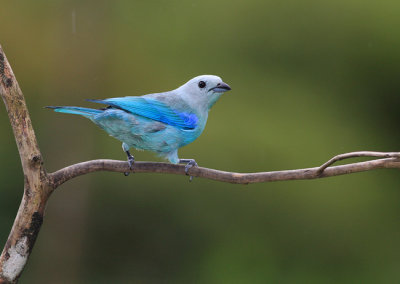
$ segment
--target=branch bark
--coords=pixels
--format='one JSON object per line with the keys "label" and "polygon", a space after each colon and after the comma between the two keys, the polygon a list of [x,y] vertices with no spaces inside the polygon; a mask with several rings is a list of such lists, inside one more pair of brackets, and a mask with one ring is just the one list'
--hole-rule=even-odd
{"label": "branch bark", "polygon": [[[93,160],[72,165],[51,173],[46,172],[24,98],[1,46],[0,47],[0,95],[4,102],[13,130],[21,160],[25,180],[23,197],[14,223],[7,241],[0,257],[0,283],[16,283],[20,276],[26,264],[40,230],[46,205],[51,194],[56,188],[65,182],[78,176],[98,171],[145,173],[157,173],[185,175],[184,166],[165,163],[145,162],[135,162],[133,170],[130,170],[127,162],[111,160]],[[204,178],[224,182],[243,184],[278,181],[292,180],[313,179],[340,175],[385,168],[400,168],[400,152],[377,152],[363,151],[337,155],[319,167],[291,170],[251,173],[237,173],[199,167],[193,167],[188,171],[191,176]],[[334,162],[354,157],[378,157],[379,159],[336,166],[332,166]]]}
{"label": "branch bark", "polygon": [[[312,179],[328,177],[385,168],[400,168],[400,160],[397,158],[386,158],[337,166],[326,168],[324,163],[322,171],[321,170],[322,166],[302,169],[276,171],[249,173],[241,173],[229,172],[200,167],[192,167],[189,171],[190,176],[237,184],[246,184],[267,182]],[[67,181],[78,176],[93,172],[102,171],[117,172],[122,173],[130,171],[134,173],[157,173],[185,175],[184,166],[166,163],[148,162],[135,162],[133,170],[130,170],[127,162],[121,161],[101,159],[97,160],[88,161],[72,165],[59,170],[49,175],[54,186],[57,187]],[[385,156],[393,153],[383,153],[382,151],[381,156]],[[353,153],[346,153],[350,157],[355,157]]]}
{"label": "branch bark", "polygon": [[0,257],[0,283],[13,283],[17,281],[25,265],[33,247],[42,224],[45,207],[52,190],[50,185],[48,176],[44,168],[41,155],[29,115],[25,100],[1,46],[0,47],[0,94],[4,102],[14,134],[18,149],[24,174],[24,191],[22,200],[15,220],[7,241]]}

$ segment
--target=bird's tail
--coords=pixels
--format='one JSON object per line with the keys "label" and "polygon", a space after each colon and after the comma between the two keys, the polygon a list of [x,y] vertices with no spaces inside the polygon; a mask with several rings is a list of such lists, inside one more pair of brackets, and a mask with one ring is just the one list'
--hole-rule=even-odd
{"label": "bird's tail", "polygon": [[98,109],[94,109],[88,108],[69,106],[46,106],[46,108],[54,109],[55,112],[67,113],[72,114],[76,114],[81,115],[88,118],[92,117],[92,116],[100,113],[104,111]]}

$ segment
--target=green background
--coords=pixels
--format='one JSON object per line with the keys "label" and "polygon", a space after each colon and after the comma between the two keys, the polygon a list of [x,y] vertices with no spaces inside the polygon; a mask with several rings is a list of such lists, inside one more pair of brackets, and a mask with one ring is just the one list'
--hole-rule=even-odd
{"label": "green background", "polygon": [[[98,158],[125,159],[120,143],[82,117],[58,114],[42,108],[46,105],[94,106],[83,100],[167,91],[176,88],[194,76],[205,74],[219,75],[233,88],[212,108],[206,129],[199,139],[180,150],[180,158],[194,158],[201,166],[229,171],[249,172],[304,168],[320,165],[335,154],[358,150],[399,151],[400,1],[294,1],[165,1],[6,1],[0,3],[0,40],[26,98],[46,167],[50,172],[77,162]],[[398,170],[380,170],[319,180],[242,185],[233,185],[196,178],[190,184],[187,177],[156,174],[137,174],[126,177],[117,173],[95,173],[74,179],[63,185],[54,193],[48,205],[43,226],[28,264],[21,278],[21,283],[393,283],[400,282],[400,176]],[[23,176],[17,151],[5,108],[0,107],[0,245],[5,243],[20,202],[23,188]],[[137,160],[159,160],[150,153],[134,151]]]}

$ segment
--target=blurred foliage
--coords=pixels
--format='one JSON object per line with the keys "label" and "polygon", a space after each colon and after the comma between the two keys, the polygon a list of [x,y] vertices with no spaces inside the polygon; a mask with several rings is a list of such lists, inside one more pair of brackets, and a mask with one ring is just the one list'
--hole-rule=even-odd
{"label": "blurred foliage", "polygon": [[[18,1],[4,0],[0,12],[1,42],[25,95],[47,168],[51,171],[76,162],[98,158],[126,159],[119,143],[83,118],[53,113],[41,107],[48,105],[74,105],[91,106],[84,99],[143,94],[173,89],[196,75],[214,73],[233,87],[212,109],[206,129],[200,138],[180,151],[180,157],[193,158],[202,166],[240,172],[264,171],[318,166],[337,153],[360,150],[399,151],[399,108],[400,32],[400,1],[330,1],[235,1],[183,1],[179,0],[135,1]],[[400,243],[400,179],[398,170],[382,170],[313,181],[298,181],[239,186],[198,179],[189,184],[187,177],[151,174],[124,175],[113,173],[97,173],[78,178],[60,187],[50,199],[43,228],[20,283],[381,283],[399,283]],[[5,242],[19,205],[23,184],[23,176],[13,136],[4,107],[0,111],[0,168],[0,244]],[[136,160],[158,160],[149,152],[135,152]]]}

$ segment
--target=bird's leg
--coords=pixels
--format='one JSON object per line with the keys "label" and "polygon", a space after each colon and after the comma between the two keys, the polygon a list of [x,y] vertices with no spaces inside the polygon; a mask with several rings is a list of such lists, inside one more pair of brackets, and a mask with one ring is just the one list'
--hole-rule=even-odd
{"label": "bird's leg", "polygon": [[[188,174],[189,169],[193,167],[193,166],[197,167],[198,165],[194,159],[181,159],[180,158],[179,163],[186,164],[185,168],[185,172],[187,176]],[[190,176],[189,182],[190,180],[190,183],[193,179],[193,176]]]}
{"label": "bird's leg", "polygon": [[[128,149],[127,151],[125,151],[127,155],[128,159],[129,168],[132,170],[133,169],[133,165],[135,160],[134,156],[131,155]],[[124,175],[127,176],[130,174],[129,172],[125,172]]]}
{"label": "bird's leg", "polygon": [[[122,144],[122,148],[125,153],[126,153],[128,157],[128,161],[129,167],[132,171],[133,168],[133,165],[135,160],[133,156],[130,154],[129,149],[130,148],[124,141]],[[129,175],[129,172],[125,172],[124,175],[127,176]]]}

